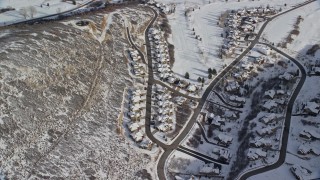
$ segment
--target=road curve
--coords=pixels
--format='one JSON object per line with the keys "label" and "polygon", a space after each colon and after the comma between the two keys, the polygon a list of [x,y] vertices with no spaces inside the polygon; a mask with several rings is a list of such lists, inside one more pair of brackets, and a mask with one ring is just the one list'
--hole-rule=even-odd
{"label": "road curve", "polygon": [[93,3],[94,2],[96,1],[94,0],[92,0],[75,8],[59,13],[49,15],[40,17],[27,20],[13,23],[11,23],[3,26],[9,26],[21,24],[25,24],[39,21],[44,19],[53,17],[65,14],[66,13],[67,13],[71,12],[88,5]]}
{"label": "road curve", "polygon": [[196,122],[196,120],[201,111],[201,110],[205,103],[208,96],[213,88],[220,80],[226,74],[238,63],[239,63],[242,58],[257,44],[259,39],[268,23],[277,17],[281,15],[303,6],[317,0],[311,0],[297,6],[287,11],[283,12],[268,19],[262,26],[257,35],[246,50],[241,54],[231,63],[219,73],[209,85],[203,94],[200,100],[198,105],[189,121],[187,123],[185,127],[180,134],[179,134],[171,145],[164,144],[153,136],[150,129],[151,109],[151,100],[152,84],[153,74],[152,67],[151,50],[149,44],[148,31],[158,17],[158,13],[153,9],[148,7],[153,11],[155,15],[153,19],[146,29],[145,34],[148,64],[148,75],[149,77],[147,91],[147,99],[146,116],[146,120],[145,127],[146,133],[150,140],[156,143],[164,149],[164,153],[161,156],[158,162],[157,169],[158,178],[162,180],[166,179],[165,172],[165,163],[170,154],[176,149],[177,149],[180,143],[186,136]]}
{"label": "road curve", "polygon": [[269,171],[277,168],[281,166],[285,161],[288,142],[289,132],[291,121],[292,111],[293,105],[300,91],[301,90],[306,79],[307,74],[303,66],[295,59],[280,50],[273,46],[269,44],[263,43],[259,43],[266,45],[280,54],[284,56],[289,59],[297,65],[301,73],[301,78],[290,99],[288,105],[286,112],[286,116],[285,120],[283,133],[282,138],[282,143],[280,151],[280,156],[277,162],[271,165],[248,172],[242,175],[239,179],[242,180],[248,179],[249,177]]}

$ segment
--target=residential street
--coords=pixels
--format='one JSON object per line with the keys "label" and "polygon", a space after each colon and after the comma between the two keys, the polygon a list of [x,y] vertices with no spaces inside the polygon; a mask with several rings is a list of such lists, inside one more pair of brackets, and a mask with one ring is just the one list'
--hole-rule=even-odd
{"label": "residential street", "polygon": [[269,44],[263,43],[259,43],[266,45],[277,52],[294,62],[298,67],[301,73],[301,78],[290,99],[286,110],[286,114],[283,133],[282,138],[282,143],[280,151],[280,156],[277,162],[269,166],[264,167],[256,170],[250,171],[242,175],[241,175],[239,179],[243,180],[247,179],[252,176],[268,171],[275,169],[279,167],[285,162],[289,135],[289,131],[291,122],[292,110],[294,103],[302,88],[306,79],[307,74],[303,66],[295,59],[273,46]]}
{"label": "residential street", "polygon": [[[200,100],[198,105],[189,121],[187,123],[185,127],[175,140],[169,145],[163,143],[154,137],[150,130],[151,110],[151,96],[153,81],[154,81],[152,67],[151,50],[149,44],[148,31],[151,27],[157,18],[158,14],[154,9],[150,8],[154,13],[155,15],[153,19],[148,26],[145,32],[145,37],[147,49],[148,69],[148,74],[149,78],[148,81],[147,96],[146,119],[145,125],[147,137],[164,149],[165,152],[161,155],[160,159],[157,166],[157,173],[159,179],[166,179],[165,172],[165,165],[166,161],[170,154],[178,148],[181,142],[187,135],[190,131],[193,126],[196,122],[197,118],[201,111],[209,95],[212,90],[217,84],[235,65],[239,63],[244,56],[259,42],[259,39],[268,23],[277,17],[298,8],[315,1],[316,0],[311,0],[293,8],[287,11],[281,13],[268,19],[262,26],[254,40],[250,44],[248,48],[231,63],[220,73],[213,79],[208,87],[205,91]],[[279,166],[284,162],[288,137],[288,132],[290,125],[291,112],[293,103],[299,92],[304,82],[305,76],[306,73],[302,67],[297,61],[290,57],[289,59],[294,61],[298,66],[303,76],[290,101],[287,110],[287,114],[286,118],[285,129],[283,137],[283,144],[281,150],[280,159],[276,164],[260,170],[253,171],[249,173],[242,176],[242,179],[245,179],[255,174],[267,171],[275,168]],[[282,52],[272,47],[274,49],[278,52],[282,54]],[[284,56],[289,57],[288,54]]]}

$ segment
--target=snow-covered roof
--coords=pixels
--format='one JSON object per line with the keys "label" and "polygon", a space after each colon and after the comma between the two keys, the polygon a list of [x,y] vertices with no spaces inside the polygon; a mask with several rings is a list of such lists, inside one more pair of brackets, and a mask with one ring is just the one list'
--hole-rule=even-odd
{"label": "snow-covered roof", "polygon": [[297,179],[304,180],[306,179],[305,176],[309,176],[311,174],[305,169],[307,168],[304,168],[299,165],[293,165],[290,169],[292,173],[296,176]]}
{"label": "snow-covered roof", "polygon": [[233,95],[229,97],[229,100],[237,102],[245,103],[246,101],[246,99],[245,98]]}
{"label": "snow-covered roof", "polygon": [[314,114],[318,114],[319,112],[320,107],[319,104],[318,104],[314,102],[308,102],[305,107],[304,110]]}
{"label": "snow-covered roof", "polygon": [[188,91],[193,92],[197,90],[195,89],[197,89],[195,85],[189,85],[187,88]]}
{"label": "snow-covered roof", "polygon": [[267,124],[278,118],[278,115],[274,114],[275,113],[270,113],[272,114],[269,114],[261,118],[260,121],[266,124]]}
{"label": "snow-covered roof", "polygon": [[223,134],[220,133],[218,136],[219,140],[224,143],[226,143],[226,144],[231,142],[233,139],[233,138],[227,135]]}
{"label": "snow-covered roof", "polygon": [[249,148],[247,155],[248,158],[252,160],[255,160],[262,157],[264,158],[267,157],[267,153],[261,149],[260,148],[254,149],[256,148]]}
{"label": "snow-covered roof", "polygon": [[229,83],[228,84],[226,88],[227,91],[233,91],[239,88],[240,87],[237,81],[231,80],[227,82]]}
{"label": "snow-covered roof", "polygon": [[273,100],[269,100],[266,102],[265,103],[263,106],[265,109],[270,110],[274,108],[275,107],[277,107],[277,103]]}
{"label": "snow-covered roof", "polygon": [[293,79],[294,76],[291,74],[287,72],[286,72],[278,77],[281,79],[284,79],[288,81],[292,79]]}
{"label": "snow-covered roof", "polygon": [[310,153],[314,153],[316,155],[320,155],[320,151],[319,149],[309,145],[301,144],[298,148],[298,153],[302,154],[303,155],[309,154]]}
{"label": "snow-covered roof", "polygon": [[283,90],[277,90],[276,93],[278,95],[284,95],[285,93],[285,91]]}
{"label": "snow-covered roof", "polygon": [[260,129],[257,130],[258,135],[263,136],[267,134],[269,135],[273,133],[276,129],[278,127],[267,126],[267,127]]}
{"label": "snow-covered roof", "polygon": [[269,139],[259,138],[261,139],[257,139],[252,142],[253,143],[255,147],[261,147],[272,146],[272,143],[270,139]]}
{"label": "snow-covered roof", "polygon": [[213,164],[206,164],[200,169],[199,173],[204,174],[212,174],[210,173],[215,174],[219,174],[220,172],[221,171],[217,168],[215,168],[214,169]]}
{"label": "snow-covered roof", "polygon": [[307,138],[311,138],[320,139],[320,134],[317,132],[313,130],[309,130],[305,129],[300,132],[300,136],[303,136]]}
{"label": "snow-covered roof", "polygon": [[159,130],[163,132],[165,132],[171,129],[172,128],[172,124],[165,123],[161,123],[157,128]]}
{"label": "snow-covered roof", "polygon": [[273,99],[276,93],[275,90],[270,90],[266,91],[264,95],[269,97],[269,98]]}
{"label": "snow-covered roof", "polygon": [[133,132],[139,129],[139,127],[140,127],[138,123],[131,123],[133,124],[129,125],[129,128],[131,132]]}
{"label": "snow-covered roof", "polygon": [[131,135],[133,139],[137,142],[138,142],[142,141],[144,136],[142,131],[140,131],[136,133],[132,133]]}

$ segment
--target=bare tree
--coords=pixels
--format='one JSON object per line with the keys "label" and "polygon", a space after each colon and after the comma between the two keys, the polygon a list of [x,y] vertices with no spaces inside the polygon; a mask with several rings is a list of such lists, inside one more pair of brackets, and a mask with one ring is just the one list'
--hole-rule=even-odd
{"label": "bare tree", "polygon": [[27,9],[24,7],[19,10],[19,14],[21,15],[26,19],[27,19],[28,15]]}
{"label": "bare tree", "polygon": [[31,18],[35,17],[34,16],[37,12],[36,8],[33,6],[29,6],[28,9],[29,9]]}

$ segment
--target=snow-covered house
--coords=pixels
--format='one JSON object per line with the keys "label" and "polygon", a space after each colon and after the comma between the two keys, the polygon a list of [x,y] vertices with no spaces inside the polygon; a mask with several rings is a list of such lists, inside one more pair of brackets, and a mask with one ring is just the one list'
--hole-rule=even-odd
{"label": "snow-covered house", "polygon": [[235,91],[239,89],[240,87],[240,86],[237,81],[232,80],[228,80],[227,83],[226,90],[229,92]]}
{"label": "snow-covered house", "polygon": [[271,135],[271,134],[275,133],[275,132],[277,129],[277,127],[267,126],[267,127],[260,129],[259,129],[256,131],[259,136]]}
{"label": "snow-covered house", "polygon": [[320,134],[317,132],[313,130],[309,130],[305,129],[301,131],[299,135],[301,137],[308,139],[319,139],[320,141]]}
{"label": "snow-covered house", "polygon": [[201,169],[200,167],[199,174],[200,175],[205,175],[203,176],[210,175],[216,175],[220,174],[220,170],[219,168],[215,168],[214,165],[215,164],[205,164]]}
{"label": "snow-covered house", "polygon": [[265,102],[263,106],[262,104],[262,108],[266,110],[270,111],[277,107],[279,105],[273,100],[269,100]]}
{"label": "snow-covered house", "polygon": [[138,132],[131,133],[131,137],[136,141],[134,142],[141,142],[143,139],[144,135],[142,131],[138,131]]}
{"label": "snow-covered house", "polygon": [[217,138],[218,138],[219,143],[223,144],[224,145],[230,145],[232,142],[233,138],[227,135],[223,134],[220,133]]}
{"label": "snow-covered house", "polygon": [[187,91],[191,92],[195,92],[197,89],[198,88],[194,85],[191,85],[191,84],[187,87]]}
{"label": "snow-covered house", "polygon": [[317,148],[313,147],[309,145],[307,145],[301,144],[298,148],[298,153],[302,155],[306,155],[312,153],[317,156],[319,156],[320,154],[320,150]]}
{"label": "snow-covered house", "polygon": [[279,76],[279,78],[285,80],[289,81],[293,79],[295,77],[293,75],[287,72],[285,72],[285,73]]}
{"label": "snow-covered house", "polygon": [[264,148],[271,147],[272,145],[272,143],[270,139],[258,138],[250,142],[250,146],[258,148]]}
{"label": "snow-covered house", "polygon": [[285,95],[285,91],[283,90],[276,90],[276,95]]}
{"label": "snow-covered house", "polygon": [[230,151],[218,148],[213,148],[213,153],[219,156],[219,159],[224,161],[227,162],[229,161],[232,155],[231,155]]}
{"label": "snow-covered house", "polygon": [[276,120],[278,120],[279,116],[273,113],[272,113],[270,114],[269,114],[259,119],[259,121],[263,122],[264,124],[268,124]]}
{"label": "snow-covered house", "polygon": [[225,124],[225,119],[220,117],[220,116],[217,115],[216,117],[213,113],[211,113],[208,115],[207,113],[205,119],[206,123],[214,125],[218,127],[220,127],[220,126]]}
{"label": "snow-covered house", "polygon": [[260,158],[265,158],[267,157],[267,153],[261,149],[259,148],[249,148],[247,155],[248,159],[251,160],[256,160]]}
{"label": "snow-covered house", "polygon": [[309,170],[299,165],[293,165],[290,169],[290,170],[293,174],[298,180],[301,180],[310,179],[305,177],[306,176],[310,176],[312,172]]}
{"label": "snow-covered house", "polygon": [[260,46],[256,46],[256,48],[255,49],[260,53],[264,55],[269,55],[270,53],[270,49],[266,47]]}
{"label": "snow-covered house", "polygon": [[268,98],[273,99],[276,93],[275,90],[269,90],[265,92],[264,95],[264,96]]}
{"label": "snow-covered house", "polygon": [[305,112],[311,115],[315,115],[319,114],[320,109],[320,105],[314,102],[307,102],[307,103],[304,108],[304,112]]}
{"label": "snow-covered house", "polygon": [[172,124],[166,123],[161,123],[158,127],[157,125],[157,129],[162,132],[166,132],[172,129]]}
{"label": "snow-covered house", "polygon": [[151,150],[153,142],[152,144],[152,142],[148,137],[144,137],[146,138],[142,138],[144,139],[140,142],[139,147],[143,149],[146,149]]}
{"label": "snow-covered house", "polygon": [[246,100],[245,98],[233,95],[229,97],[229,100],[232,101],[243,104],[247,101]]}
{"label": "snow-covered house", "polygon": [[128,126],[130,131],[133,132],[134,132],[140,128],[140,125],[137,123],[133,123]]}

